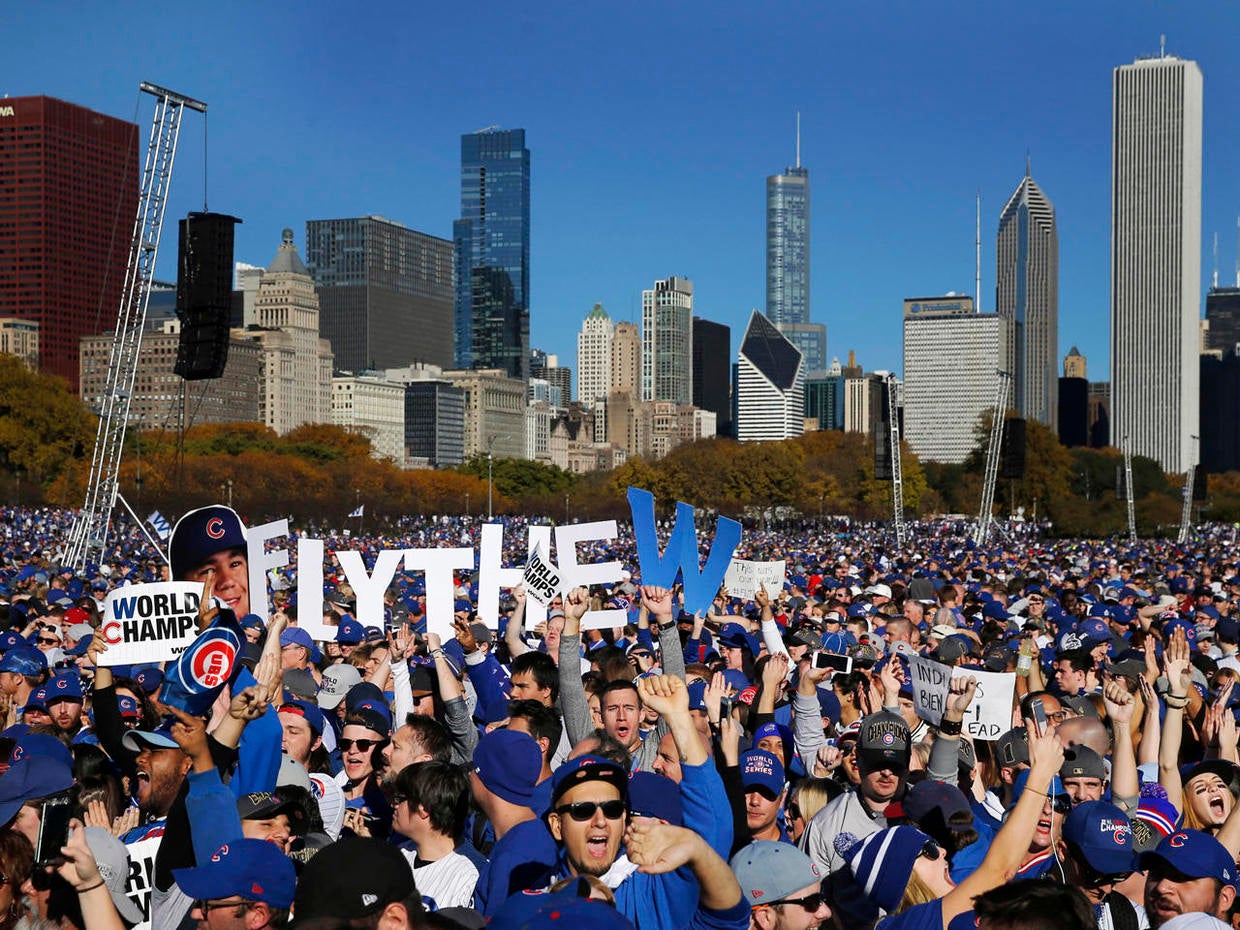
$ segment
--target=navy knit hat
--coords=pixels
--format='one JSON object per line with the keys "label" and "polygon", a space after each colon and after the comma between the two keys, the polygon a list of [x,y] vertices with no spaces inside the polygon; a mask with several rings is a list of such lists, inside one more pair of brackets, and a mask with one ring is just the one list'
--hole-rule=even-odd
{"label": "navy knit hat", "polygon": [[[915,862],[930,837],[917,828],[910,826],[898,826],[884,829],[868,836],[842,851],[855,879],[867,898],[887,912],[893,912],[899,906],[909,882]],[[840,834],[836,840],[844,840],[849,834]]]}

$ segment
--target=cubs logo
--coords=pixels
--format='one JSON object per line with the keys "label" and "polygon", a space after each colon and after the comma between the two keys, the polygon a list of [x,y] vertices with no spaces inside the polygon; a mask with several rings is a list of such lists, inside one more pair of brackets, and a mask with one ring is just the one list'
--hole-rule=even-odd
{"label": "cubs logo", "polygon": [[212,856],[212,862],[219,862],[229,854],[229,847],[226,843],[218,849]]}
{"label": "cubs logo", "polygon": [[1181,848],[1185,845],[1188,838],[1187,834],[1180,832],[1169,837],[1168,842],[1171,847],[1176,848]]}
{"label": "cubs logo", "polygon": [[894,741],[894,735],[889,732],[883,734],[882,741],[885,745],[889,746],[893,745]]}
{"label": "cubs logo", "polygon": [[14,763],[22,760],[26,755],[24,747],[19,744],[12,751],[10,755],[10,763]]}
{"label": "cubs logo", "polygon": [[238,644],[233,636],[223,630],[208,630],[187,651],[186,660],[182,666],[187,674],[187,686],[207,690],[221,686],[231,676],[238,653]]}
{"label": "cubs logo", "polygon": [[211,518],[205,525],[204,530],[207,536],[213,539],[220,539],[224,537],[225,533],[225,529],[223,520],[219,518]]}
{"label": "cubs logo", "polygon": [[56,688],[59,690],[66,690],[68,686],[68,683],[66,679],[61,678],[56,680]]}

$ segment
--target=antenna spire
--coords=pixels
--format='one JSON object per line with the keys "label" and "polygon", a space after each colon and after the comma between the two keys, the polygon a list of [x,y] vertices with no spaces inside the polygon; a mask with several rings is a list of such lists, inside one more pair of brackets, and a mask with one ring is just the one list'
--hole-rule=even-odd
{"label": "antenna spire", "polygon": [[796,159],[795,166],[799,169],[801,166],[801,143],[800,120],[800,113],[798,110],[796,116]]}
{"label": "antenna spire", "polygon": [[1160,58],[1165,58],[1166,56],[1165,48],[1166,40],[1166,34],[1160,34]]}
{"label": "antenna spire", "polygon": [[1026,174],[1025,176],[1027,179],[1031,177],[1031,154],[1029,149],[1027,149],[1026,156]]}
{"label": "antenna spire", "polygon": [[1218,232],[1213,233],[1213,262],[1212,285],[1212,289],[1218,289]]}
{"label": "antenna spire", "polygon": [[976,306],[979,312],[982,312],[981,282],[981,226],[980,203],[980,186],[976,194],[976,221],[975,244],[975,282]]}

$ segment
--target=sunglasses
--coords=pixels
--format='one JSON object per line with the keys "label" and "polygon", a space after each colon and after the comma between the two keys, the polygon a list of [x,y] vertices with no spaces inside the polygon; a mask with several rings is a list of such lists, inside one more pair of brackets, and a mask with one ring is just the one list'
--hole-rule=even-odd
{"label": "sunglasses", "polygon": [[55,637],[46,637],[40,636],[37,640],[38,643],[43,644],[55,645],[60,643],[62,641]]}
{"label": "sunglasses", "polygon": [[342,738],[338,742],[343,751],[350,751],[355,745],[359,751],[364,752],[371,750],[373,747],[386,744],[387,740],[357,739],[346,739]]}
{"label": "sunglasses", "polygon": [[795,820],[801,818],[802,814],[799,808],[796,804],[789,804],[786,809],[787,818],[790,820]]}
{"label": "sunglasses", "polygon": [[940,857],[943,851],[939,844],[934,839],[928,839],[923,845],[918,855],[932,861],[937,861]]}
{"label": "sunglasses", "polygon": [[611,800],[603,802],[582,801],[556,808],[556,813],[562,816],[566,814],[573,820],[579,822],[588,822],[595,817],[596,811],[601,810],[605,818],[609,820],[617,820],[624,817],[626,810],[625,803],[620,800]]}
{"label": "sunglasses", "polygon": [[817,912],[822,906],[824,902],[824,896],[820,893],[814,893],[807,896],[799,898],[787,898],[764,905],[756,905],[760,906],[793,905],[799,905],[806,911],[810,913]]}

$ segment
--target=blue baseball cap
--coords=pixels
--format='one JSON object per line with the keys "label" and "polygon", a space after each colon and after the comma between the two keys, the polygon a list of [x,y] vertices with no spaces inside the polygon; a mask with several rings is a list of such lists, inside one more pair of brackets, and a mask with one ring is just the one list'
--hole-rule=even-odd
{"label": "blue baseball cap", "polygon": [[52,795],[72,787],[74,781],[72,769],[58,758],[30,753],[12,763],[0,782],[0,824],[6,824],[14,818],[24,803]]}
{"label": "blue baseball cap", "polygon": [[83,702],[84,696],[81,681],[76,672],[65,672],[58,674],[48,681],[44,689],[46,693],[46,706],[65,701]]}
{"label": "blue baseball cap", "polygon": [[764,788],[777,797],[784,788],[785,776],[783,764],[774,754],[760,749],[753,749],[742,754],[740,761],[742,787],[747,790],[754,787]]}
{"label": "blue baseball cap", "polygon": [[178,580],[218,552],[234,549],[247,550],[247,541],[245,528],[236,512],[229,507],[221,505],[213,505],[188,512],[178,520],[172,531],[169,547],[169,561],[173,578]]}
{"label": "blue baseball cap", "polygon": [[786,749],[791,749],[793,742],[793,735],[789,727],[771,721],[758,726],[753,735],[753,742],[755,746],[763,739],[771,737],[779,738]]}
{"label": "blue baseball cap", "polygon": [[28,731],[16,737],[17,741],[8,758],[11,765],[25,758],[39,756],[50,758],[71,769],[73,765],[73,757],[69,748],[57,738],[47,733],[32,733]]}
{"label": "blue baseball cap", "polygon": [[321,659],[321,653],[313,639],[305,629],[298,627],[292,627],[284,630],[280,636],[281,647],[293,645],[304,647],[308,650],[311,663],[318,663]]}
{"label": "blue baseball cap", "polygon": [[630,777],[628,784],[628,810],[635,816],[654,817],[676,826],[683,826],[683,806],[679,787],[671,778],[652,772],[637,772]]}
{"label": "blue baseball cap", "polygon": [[1137,866],[1131,822],[1125,813],[1113,804],[1101,801],[1088,801],[1075,806],[1064,821],[1062,836],[1081,852],[1089,865],[1099,873],[1111,875],[1133,871]]}
{"label": "blue baseball cap", "polygon": [[349,617],[345,617],[340,620],[335,638],[335,643],[346,645],[356,645],[362,642],[366,637],[366,630],[361,623]]}
{"label": "blue baseball cap", "polygon": [[157,667],[150,666],[135,670],[132,675],[133,680],[143,688],[148,694],[152,693],[162,685],[164,678],[163,672]]}
{"label": "blue baseball cap", "polygon": [[19,709],[19,713],[25,713],[30,710],[40,710],[46,713],[48,712],[46,687],[42,687],[32,691],[29,696],[27,703]]}
{"label": "blue baseball cap", "polygon": [[1139,860],[1139,867],[1146,870],[1155,864],[1153,860],[1157,859],[1190,878],[1213,878],[1227,885],[1236,885],[1237,879],[1236,867],[1231,855],[1217,839],[1206,833],[1194,830],[1180,830],[1163,838],[1155,849],[1141,854]]}
{"label": "blue baseball cap", "polygon": [[257,629],[261,630],[265,629],[265,624],[261,617],[256,614],[250,613],[241,617],[238,622],[243,629]]}
{"label": "blue baseball cap", "polygon": [[491,793],[512,804],[529,807],[533,799],[536,786],[542,770],[543,756],[538,744],[527,733],[506,729],[496,729],[483,737],[476,746],[473,756],[474,771],[483,784]]}
{"label": "blue baseball cap", "polygon": [[195,867],[171,870],[179,888],[192,899],[201,900],[221,899],[235,896],[248,901],[260,901],[277,908],[289,909],[293,901],[296,884],[296,872],[291,860],[273,843],[257,839],[239,838],[222,846],[205,862]]}
{"label": "blue baseball cap", "polygon": [[0,672],[10,672],[32,677],[40,675],[48,669],[47,659],[44,653],[37,649],[30,647],[10,648],[0,660]]}
{"label": "blue baseball cap", "polygon": [[324,728],[325,720],[322,712],[317,705],[309,701],[297,699],[286,701],[278,707],[278,713],[289,713],[303,718],[317,735],[322,735]]}
{"label": "blue baseball cap", "polygon": [[738,623],[726,623],[722,628],[715,641],[721,645],[733,648],[748,648],[754,657],[759,653],[760,647],[755,637]]}
{"label": "blue baseball cap", "polygon": [[[1028,781],[1030,770],[1026,769],[1019,772],[1014,780],[1011,795],[1012,801],[1009,808],[1014,807],[1022,795]],[[1068,796],[1058,775],[1054,777],[1047,793],[1052,799],[1062,799],[1067,800]]]}
{"label": "blue baseball cap", "polygon": [[689,710],[706,711],[705,699],[706,683],[702,681],[695,681],[687,686],[688,700]]}
{"label": "blue baseball cap", "polygon": [[18,633],[14,630],[8,630],[0,634],[0,651],[5,651],[17,647],[22,647],[26,645],[26,640]]}
{"label": "blue baseball cap", "polygon": [[564,927],[588,927],[592,930],[633,930],[634,925],[615,908],[604,902],[579,894],[571,885],[558,892],[525,891],[514,894],[507,898],[487,923],[487,930],[551,930]]}

